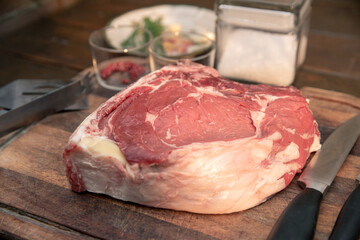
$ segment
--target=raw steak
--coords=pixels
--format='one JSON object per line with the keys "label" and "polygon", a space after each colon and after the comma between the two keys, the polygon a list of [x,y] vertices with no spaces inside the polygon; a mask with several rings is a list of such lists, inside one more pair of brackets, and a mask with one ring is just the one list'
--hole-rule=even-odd
{"label": "raw steak", "polygon": [[116,198],[149,206],[201,213],[229,213],[250,208],[264,201],[273,194],[285,188],[293,178],[303,167],[310,153],[320,148],[319,132],[306,100],[295,87],[274,87],[263,85],[246,85],[222,79],[215,69],[184,61],[175,66],[168,66],[147,75],[103,104],[82,123],[72,135],[63,155],[69,181],[73,190],[78,192],[87,191],[106,194]]}

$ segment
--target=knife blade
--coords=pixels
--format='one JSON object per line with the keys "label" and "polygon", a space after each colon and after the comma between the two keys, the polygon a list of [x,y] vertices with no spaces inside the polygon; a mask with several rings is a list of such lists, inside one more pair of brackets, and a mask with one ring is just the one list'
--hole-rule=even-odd
{"label": "knife blade", "polygon": [[355,240],[359,239],[360,235],[360,179],[360,175],[358,175],[357,179],[357,186],[349,196],[343,206],[338,216],[328,240]]}
{"label": "knife blade", "polygon": [[37,98],[32,101],[13,109],[0,115],[0,137],[4,136],[9,133],[17,129],[25,126],[50,114],[57,112],[86,97],[86,96],[91,90],[91,79],[88,72],[83,78],[73,81],[66,85],[58,88],[43,95]]}
{"label": "knife blade", "polygon": [[313,239],[321,200],[337,174],[356,141],[360,132],[360,115],[357,115],[339,126],[326,140],[319,151],[316,153],[301,175],[298,180],[300,186],[305,187],[303,191],[293,199],[283,212],[275,224],[267,239],[271,240],[276,239]]}

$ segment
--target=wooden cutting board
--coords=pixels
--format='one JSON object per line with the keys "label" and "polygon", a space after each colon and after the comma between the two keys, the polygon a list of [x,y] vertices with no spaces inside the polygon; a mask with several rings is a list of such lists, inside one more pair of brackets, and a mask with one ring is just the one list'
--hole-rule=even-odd
{"label": "wooden cutting board", "polygon": [[[0,236],[13,236],[29,239],[91,239],[95,238],[108,239],[265,239],[277,219],[285,207],[301,190],[294,180],[288,187],[261,205],[245,211],[226,215],[205,215],[146,207],[113,199],[107,196],[89,193],[75,193],[70,190],[65,174],[62,159],[62,152],[70,135],[86,116],[96,109],[106,99],[93,95],[89,95],[90,109],[86,111],[63,112],[48,117],[30,127],[27,131],[2,147],[0,151]],[[340,209],[347,197],[356,186],[354,179],[360,172],[360,139],[356,144],[322,202],[316,232],[315,239],[327,239]],[[301,90],[310,101],[310,106],[319,125],[323,142],[336,126],[355,115],[360,113],[360,99],[350,95],[312,88],[305,88]]]}

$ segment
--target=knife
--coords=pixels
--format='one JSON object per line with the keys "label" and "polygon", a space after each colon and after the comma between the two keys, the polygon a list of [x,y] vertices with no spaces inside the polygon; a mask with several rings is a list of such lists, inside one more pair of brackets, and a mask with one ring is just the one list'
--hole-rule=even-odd
{"label": "knife", "polygon": [[267,239],[269,240],[278,239],[313,239],[321,200],[337,174],[356,141],[360,132],[360,115],[357,115],[339,126],[328,138],[324,143],[321,148],[314,156],[299,178],[298,181],[300,186],[305,187],[303,191],[293,199],[281,215],[275,224]]}
{"label": "knife", "polygon": [[50,114],[57,112],[86,97],[86,96],[91,90],[91,79],[88,72],[83,78],[73,81],[66,85],[58,88],[43,95],[37,98],[32,101],[10,110],[0,115],[0,137],[4,136],[9,133],[17,129],[25,126]]}
{"label": "knife", "polygon": [[360,235],[360,179],[360,175],[358,175],[357,180],[357,186],[349,196],[342,208],[338,216],[332,231],[330,235],[329,240],[355,240],[359,239]]}

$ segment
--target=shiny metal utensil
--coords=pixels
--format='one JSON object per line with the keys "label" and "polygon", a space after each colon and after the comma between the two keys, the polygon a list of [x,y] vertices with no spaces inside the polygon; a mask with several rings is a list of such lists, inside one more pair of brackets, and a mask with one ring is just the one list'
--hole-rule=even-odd
{"label": "shiny metal utensil", "polygon": [[338,216],[332,231],[330,235],[329,240],[355,240],[359,239],[360,235],[360,175],[358,175],[357,179],[357,186],[349,196],[342,208]]}
{"label": "shiny metal utensil", "polygon": [[[86,76],[81,79],[76,80],[64,85],[49,91],[42,95],[35,98],[30,101],[26,101],[22,103],[16,103],[6,102],[7,106],[3,106],[4,109],[9,111],[2,111],[0,117],[0,137],[5,135],[21,127],[25,126],[50,114],[60,111],[73,104],[85,98],[92,88],[91,85],[91,79],[88,73]],[[13,109],[11,104],[12,104],[19,105]]]}
{"label": "shiny metal utensil", "polygon": [[288,206],[281,215],[270,233],[267,239],[313,239],[317,220],[320,203],[323,196],[331,184],[357,139],[360,132],[360,115],[357,115],[341,125],[333,132],[323,144],[321,149],[314,156],[299,178],[299,185],[306,187]]}
{"label": "shiny metal utensil", "polygon": [[[72,80],[52,79],[17,79],[6,85],[0,88],[0,108],[5,109],[3,112],[4,113],[11,110],[33,101],[33,100],[61,87],[65,86],[73,81]],[[65,110],[78,110],[87,109],[88,105],[85,97],[82,101],[79,101],[72,105],[65,108]]]}

